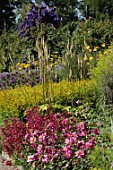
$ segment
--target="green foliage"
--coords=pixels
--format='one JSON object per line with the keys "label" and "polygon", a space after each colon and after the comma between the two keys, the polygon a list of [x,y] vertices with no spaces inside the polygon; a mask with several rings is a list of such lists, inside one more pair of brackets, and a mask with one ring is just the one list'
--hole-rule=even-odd
{"label": "green foliage", "polygon": [[[107,169],[112,170],[113,168],[113,153],[112,155],[113,151],[113,147],[111,143],[111,146],[108,142],[106,145],[106,147],[102,147],[96,146],[92,152],[90,156],[90,158],[92,162],[94,167],[98,169],[100,168],[101,170],[105,170]],[[112,135],[113,137],[113,134]]]}
{"label": "green foliage", "polygon": [[96,67],[91,70],[91,72],[93,79],[95,79],[98,86],[97,87],[97,91],[98,95],[102,96],[101,95],[101,93],[103,97],[105,97],[106,102],[110,104],[111,103],[112,105],[113,101],[113,88],[112,90],[113,84],[112,85],[113,79],[113,59],[112,54],[113,56],[112,45],[108,50],[104,51],[105,52],[99,55],[99,60],[97,64],[97,67]]}

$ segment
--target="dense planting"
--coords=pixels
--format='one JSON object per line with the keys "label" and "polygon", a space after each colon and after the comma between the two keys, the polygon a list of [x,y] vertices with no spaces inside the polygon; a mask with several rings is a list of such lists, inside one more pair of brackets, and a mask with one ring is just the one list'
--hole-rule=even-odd
{"label": "dense planting", "polygon": [[0,99],[1,97],[0,104],[1,118],[8,117],[19,117],[23,115],[24,111],[28,108],[38,105],[47,104],[51,102],[51,103],[56,104],[67,106],[76,106],[75,102],[77,101],[75,100],[86,98],[87,100],[89,95],[89,101],[92,100],[96,100],[92,97],[91,97],[93,93],[93,87],[95,83],[94,81],[84,81],[78,82],[80,81],[75,82],[71,82],[63,81],[62,82],[56,83],[51,83],[44,85],[39,84],[33,87],[29,86],[23,86],[17,87],[14,89],[2,90],[0,93]]}
{"label": "dense planting", "polygon": [[[2,160],[8,165],[22,165],[25,170],[104,170],[113,170],[113,117],[113,48],[112,42],[113,34],[113,22],[110,13],[112,10],[109,9],[111,1],[105,3],[99,0],[95,3],[88,1],[66,0],[65,2],[61,1],[47,0],[47,4],[41,1],[38,3],[25,0],[15,1],[15,5],[17,18],[15,25],[16,27],[7,32],[7,21],[5,17],[2,31],[0,35],[0,123],[0,151],[4,151],[10,156],[11,160]],[[2,14],[6,12],[7,1],[4,1],[4,8],[1,7]],[[79,12],[75,9],[81,10],[82,16],[77,17]],[[8,6],[14,8],[10,0]],[[99,16],[102,11],[103,16]],[[94,11],[89,11],[89,9],[93,10],[94,7]],[[85,6],[85,10],[81,9]]]}
{"label": "dense planting", "polygon": [[[16,119],[6,120],[5,119],[4,126],[1,130],[3,137],[4,143],[3,141],[2,145],[4,149],[10,156],[15,155],[21,163],[21,159],[24,159],[26,165],[28,162],[28,166],[32,166],[35,168],[43,169],[60,168],[60,167],[70,169],[77,167],[77,168],[81,167],[81,163],[86,161],[88,155],[96,145],[96,138],[99,134],[99,128],[95,126],[95,129],[91,128],[84,120],[80,120],[79,115],[81,113],[74,112],[70,112],[64,111],[55,113],[53,109],[47,107],[46,113],[42,114],[38,108],[35,107],[26,111],[26,125]],[[83,165],[82,169],[87,166]]]}

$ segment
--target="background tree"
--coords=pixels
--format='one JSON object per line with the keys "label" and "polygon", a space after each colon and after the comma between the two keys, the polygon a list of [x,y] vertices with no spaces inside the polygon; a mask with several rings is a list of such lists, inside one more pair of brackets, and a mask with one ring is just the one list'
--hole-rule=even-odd
{"label": "background tree", "polygon": [[105,18],[107,14],[107,17],[108,15],[111,20],[113,16],[113,0],[106,0],[108,1],[104,0],[84,0],[80,1],[80,10],[82,14],[82,15],[86,17],[86,19],[90,17],[96,18],[98,20],[102,18]]}
{"label": "background tree", "polygon": [[2,31],[7,31],[14,23],[15,19],[14,10],[13,12],[14,8],[10,3],[9,0],[1,0],[0,3],[0,35]]}

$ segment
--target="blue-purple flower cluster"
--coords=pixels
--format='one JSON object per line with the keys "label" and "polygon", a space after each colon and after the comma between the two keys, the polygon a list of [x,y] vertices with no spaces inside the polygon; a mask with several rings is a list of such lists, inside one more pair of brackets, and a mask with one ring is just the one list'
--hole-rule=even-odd
{"label": "blue-purple flower cluster", "polygon": [[40,82],[40,81],[39,77],[38,72],[31,72],[30,74],[26,73],[16,72],[14,73],[1,73],[0,76],[0,90],[6,89],[10,87],[14,87],[18,85],[29,85],[33,86]]}
{"label": "blue-purple flower cluster", "polygon": [[45,23],[43,24],[48,24],[48,23],[53,26],[56,27],[57,25],[60,21],[60,19],[57,13],[56,12],[56,8],[51,8],[43,2],[41,2],[37,7],[34,3],[32,6],[30,10],[27,14],[23,21],[20,24],[17,28],[19,33],[19,35],[21,38],[27,36],[29,36],[30,30],[32,27],[36,27],[40,24]]}

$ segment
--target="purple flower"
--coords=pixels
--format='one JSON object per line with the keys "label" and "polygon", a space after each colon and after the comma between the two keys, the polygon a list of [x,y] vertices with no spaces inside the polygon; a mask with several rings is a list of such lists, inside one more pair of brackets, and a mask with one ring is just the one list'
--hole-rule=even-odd
{"label": "purple flower", "polygon": [[33,155],[28,156],[27,162],[31,162],[37,160],[38,160],[39,155],[40,154],[36,153]]}
{"label": "purple flower", "polygon": [[38,24],[37,25],[37,21],[39,24],[42,23],[47,24],[48,22],[51,26],[52,23],[53,26],[57,26],[57,25],[61,20],[57,14],[56,13],[55,14],[56,10],[55,8],[51,8],[43,2],[42,2],[37,6],[36,6],[33,4],[30,10],[27,14],[23,21],[20,24],[17,28],[17,29],[19,33],[19,35],[21,38],[25,36],[30,35],[30,30],[32,27],[36,28]]}

